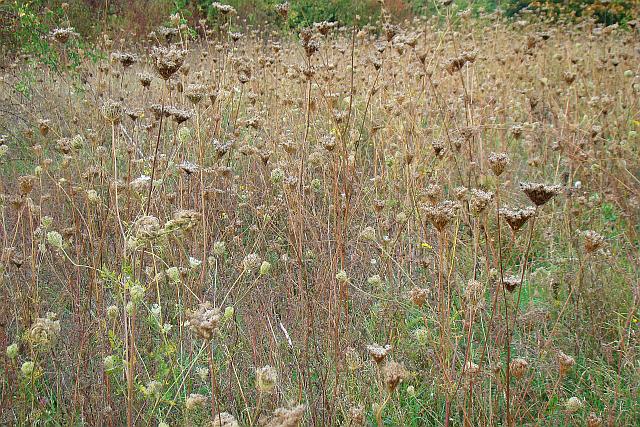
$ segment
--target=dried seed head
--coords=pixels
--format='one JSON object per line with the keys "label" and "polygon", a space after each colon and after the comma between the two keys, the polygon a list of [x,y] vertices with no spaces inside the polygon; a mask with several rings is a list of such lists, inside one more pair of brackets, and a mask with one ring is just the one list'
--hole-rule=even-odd
{"label": "dried seed head", "polygon": [[469,201],[469,207],[471,211],[474,215],[478,215],[484,211],[493,198],[493,192],[486,192],[482,190],[476,189],[472,189]]}
{"label": "dried seed head", "polygon": [[429,294],[429,290],[427,289],[415,287],[409,292],[409,297],[413,303],[419,307],[422,307],[425,303],[427,299]]}
{"label": "dried seed head", "polygon": [[208,341],[212,339],[215,331],[218,327],[223,315],[220,309],[215,307],[208,301],[199,304],[198,309],[190,313],[188,316],[189,325],[191,329],[198,337]]}
{"label": "dried seed head", "polygon": [[75,31],[73,27],[69,27],[67,28],[56,28],[50,33],[50,37],[58,43],[65,44],[72,38],[79,36],[79,34]]}
{"label": "dried seed head", "polygon": [[275,388],[277,384],[278,375],[276,369],[268,365],[261,368],[256,369],[256,387],[259,392],[264,393],[271,393]]}
{"label": "dried seed head", "polygon": [[173,118],[176,123],[181,124],[186,121],[193,117],[194,113],[191,111],[180,109],[173,107],[167,107],[167,111]]}
{"label": "dried seed head", "polygon": [[488,158],[489,163],[490,167],[495,175],[496,176],[500,176],[504,171],[510,162],[510,158],[504,153],[491,153]]}
{"label": "dried seed head", "polygon": [[476,309],[478,308],[483,299],[485,288],[483,283],[474,279],[470,279],[467,284],[464,291],[464,297],[467,303],[471,308]]}
{"label": "dried seed head", "polygon": [[575,80],[577,76],[575,72],[568,71],[564,71],[563,76],[564,81],[568,84],[566,85],[571,85]]}
{"label": "dried seed head", "polygon": [[260,266],[262,261],[261,257],[258,254],[254,253],[250,253],[245,256],[242,262],[242,265],[245,270],[250,271],[254,270],[259,269]]}
{"label": "dried seed head", "polygon": [[350,347],[345,350],[345,361],[346,365],[349,370],[354,371],[358,369],[362,366],[362,361],[360,355],[354,348]]}
{"label": "dried seed head", "polygon": [[511,361],[510,366],[510,372],[514,377],[518,379],[522,378],[527,369],[528,365],[528,362],[524,359],[520,358],[516,358]]}
{"label": "dried seed head", "polygon": [[153,76],[150,74],[146,72],[142,72],[137,75],[140,83],[144,88],[148,88],[153,80]]}
{"label": "dried seed head", "polygon": [[528,182],[519,183],[522,190],[536,206],[541,206],[548,202],[552,198],[557,195],[561,193],[561,186],[557,185],[550,185],[539,183]]}
{"label": "dried seed head", "polygon": [[408,378],[409,374],[408,372],[402,364],[394,361],[388,361],[385,365],[383,369],[385,384],[389,392],[392,393],[395,391],[400,382]]}
{"label": "dried seed head", "polygon": [[264,427],[297,427],[300,423],[304,415],[306,409],[306,405],[299,405],[291,408],[277,408],[273,413],[271,417],[264,422]]}
{"label": "dried seed head", "polygon": [[203,406],[207,403],[207,399],[204,395],[195,393],[191,393],[187,398],[185,402],[186,409],[189,411],[193,410],[199,407]]}
{"label": "dried seed head", "polygon": [[429,204],[434,205],[438,202],[441,197],[442,189],[440,185],[433,183],[431,183],[421,190],[421,197],[425,198]]}
{"label": "dried seed head", "polygon": [[439,158],[443,157],[445,153],[446,149],[445,143],[441,140],[437,139],[435,139],[431,141],[431,145],[434,151],[435,156]]}
{"label": "dried seed head", "polygon": [[284,3],[277,4],[275,7],[275,11],[284,19],[288,18],[289,9],[290,11],[290,6],[288,2],[284,2]]}
{"label": "dried seed head", "polygon": [[131,120],[135,121],[143,117],[144,113],[142,109],[138,108],[130,108],[132,109],[127,109],[126,108],[125,113]]}
{"label": "dried seed head", "polygon": [[[192,175],[200,170],[199,166],[193,163],[188,161],[184,161],[178,165],[178,168],[188,176]],[[181,129],[189,129],[185,127],[184,127]]]}
{"label": "dried seed head", "polygon": [[462,54],[451,59],[446,63],[445,68],[450,75],[456,72],[461,70],[465,64],[470,63],[468,64],[474,63],[478,52],[472,51],[465,51],[467,52],[462,52]]}
{"label": "dried seed head", "polygon": [[454,195],[456,199],[456,200],[461,201],[465,200],[467,198],[468,192],[468,188],[464,186],[458,186],[453,189]]}
{"label": "dried seed head", "polygon": [[360,237],[364,240],[371,241],[375,241],[376,239],[376,233],[374,228],[370,226],[366,226],[360,233]]}
{"label": "dried seed head", "polygon": [[511,293],[519,286],[521,285],[521,281],[519,276],[511,275],[503,277],[503,281],[504,285],[507,290]]}
{"label": "dried seed head", "polygon": [[136,178],[130,182],[130,188],[136,192],[141,192],[146,191],[151,183],[151,177],[144,175],[141,176]]}
{"label": "dried seed head", "polygon": [[598,233],[592,230],[582,231],[581,233],[584,240],[584,246],[587,253],[592,253],[604,246],[605,242],[605,238]]}
{"label": "dried seed head", "polygon": [[563,376],[575,365],[575,359],[572,357],[566,354],[559,350],[557,358],[559,367],[560,374]]}
{"label": "dried seed head", "polygon": [[190,102],[195,105],[201,102],[201,100],[208,96],[208,94],[206,86],[202,84],[189,84],[186,88],[185,95]]}
{"label": "dried seed head", "polygon": [[364,425],[365,421],[365,407],[362,405],[358,405],[349,407],[349,413],[350,425],[359,426]]}
{"label": "dried seed head", "polygon": [[324,36],[327,36],[332,29],[336,26],[336,22],[334,22],[323,21],[318,23],[314,23],[314,27],[318,32],[319,33]]}
{"label": "dried seed head", "polygon": [[110,99],[104,102],[101,108],[101,112],[103,117],[109,122],[113,124],[119,123],[123,114],[124,110],[121,103]]}
{"label": "dried seed head", "polygon": [[44,119],[38,121],[39,130],[41,135],[46,137],[49,132],[50,128],[50,120]]}
{"label": "dried seed head", "polygon": [[499,214],[503,217],[514,233],[515,232],[520,230],[523,225],[531,218],[535,215],[536,211],[536,207],[528,207],[521,209],[513,209],[505,207],[499,210]]}
{"label": "dried seed head", "polygon": [[121,65],[126,69],[137,62],[139,58],[135,54],[124,52],[113,52],[111,55],[111,60],[115,62],[120,62]]}
{"label": "dried seed head", "polygon": [[395,25],[390,23],[385,23],[383,26],[383,30],[385,35],[386,41],[389,42],[398,34],[399,30],[398,26]]}
{"label": "dried seed head", "polygon": [[154,60],[154,66],[159,75],[165,80],[167,80],[181,68],[184,63],[187,51],[172,47],[168,48],[162,47],[154,47],[152,51],[152,57]]}
{"label": "dried seed head", "polygon": [[201,218],[201,213],[194,210],[180,210],[175,212],[172,219],[166,222],[163,228],[163,232],[170,233],[170,232],[183,231],[189,230],[199,222]]}
{"label": "dried seed head", "polygon": [[333,135],[326,135],[322,138],[321,143],[324,149],[328,151],[333,151],[336,145],[336,137]]}
{"label": "dried seed head", "polygon": [[250,81],[252,74],[252,67],[251,62],[248,58],[244,57],[239,57],[234,59],[234,66],[236,70],[238,79],[241,84],[244,84]]}
{"label": "dried seed head", "polygon": [[60,323],[57,319],[57,315],[54,313],[48,312],[44,318],[37,318],[35,322],[29,330],[29,340],[32,345],[37,348],[49,348],[56,340],[61,330]]}
{"label": "dried seed head", "polygon": [[213,2],[211,6],[220,12],[221,14],[226,15],[233,15],[238,14],[236,10],[233,6],[217,2]]}
{"label": "dried seed head", "polygon": [[239,427],[239,424],[234,416],[227,412],[223,412],[216,415],[211,423],[211,427]]}
{"label": "dried seed head", "polygon": [[391,345],[385,345],[384,347],[374,343],[374,344],[367,346],[367,350],[376,363],[379,365],[384,361],[388,353],[391,351],[392,347]]}
{"label": "dried seed head", "polygon": [[18,185],[20,194],[23,196],[30,194],[32,192],[36,178],[34,175],[26,175],[18,178]]}
{"label": "dried seed head", "polygon": [[573,413],[577,412],[583,408],[584,406],[584,402],[580,399],[579,398],[574,396],[574,397],[569,398],[565,403],[565,408],[566,408],[568,412]]}
{"label": "dried seed head", "polygon": [[133,230],[134,228],[134,235],[138,241],[142,241],[147,242],[152,240],[159,236],[160,228],[160,223],[157,217],[152,216],[148,215],[139,217],[134,223]]}
{"label": "dried seed head", "polygon": [[587,427],[600,427],[603,425],[603,421],[601,417],[600,417],[596,414],[592,412],[587,418]]}
{"label": "dried seed head", "polygon": [[455,201],[446,200],[434,206],[424,206],[423,210],[427,218],[438,231],[443,231],[450,221],[455,217],[460,206],[459,202]]}

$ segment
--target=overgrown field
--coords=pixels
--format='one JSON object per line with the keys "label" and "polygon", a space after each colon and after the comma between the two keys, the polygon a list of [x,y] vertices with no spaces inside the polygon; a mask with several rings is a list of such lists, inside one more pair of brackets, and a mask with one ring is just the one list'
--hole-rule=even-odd
{"label": "overgrown field", "polygon": [[640,172],[640,34],[636,25],[602,27],[589,20],[550,26],[531,13],[509,21],[497,13],[476,17],[441,6],[436,20],[416,19],[396,26],[386,15],[380,24],[343,27],[323,21],[294,34],[236,30],[234,10],[218,4],[219,22],[190,28],[179,16],[150,36],[125,34],[103,38],[89,48],[72,28],[59,28],[48,36],[53,64],[17,57],[0,79],[0,273],[0,425],[347,426],[640,426],[639,254]]}

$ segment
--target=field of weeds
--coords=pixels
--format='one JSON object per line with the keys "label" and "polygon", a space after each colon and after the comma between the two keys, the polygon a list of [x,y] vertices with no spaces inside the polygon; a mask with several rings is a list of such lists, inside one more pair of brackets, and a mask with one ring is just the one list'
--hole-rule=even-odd
{"label": "field of weeds", "polygon": [[60,59],[57,69],[20,57],[3,70],[0,82],[0,242],[2,246],[0,270],[0,425],[306,426],[632,426],[640,424],[639,302],[640,124],[640,34],[636,25],[602,27],[589,20],[550,26],[532,14],[510,21],[495,13],[474,18],[443,8],[438,19],[344,27],[325,22],[288,34],[236,28],[233,8],[220,5],[220,25],[188,27],[179,16],[151,35],[100,38],[94,56],[81,56],[70,46],[83,36],[64,26],[47,35]]}

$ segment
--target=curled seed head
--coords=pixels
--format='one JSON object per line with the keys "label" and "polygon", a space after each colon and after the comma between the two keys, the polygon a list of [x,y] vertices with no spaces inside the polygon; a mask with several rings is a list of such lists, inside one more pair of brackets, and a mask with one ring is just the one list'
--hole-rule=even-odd
{"label": "curled seed head", "polygon": [[516,358],[511,361],[510,366],[510,371],[513,376],[518,379],[522,378],[522,377],[526,371],[528,366],[528,362],[525,359],[521,358]]}
{"label": "curled seed head", "polygon": [[561,189],[560,185],[550,185],[539,183],[527,182],[519,183],[522,190],[536,206],[541,206],[548,202],[552,198],[560,193]]}
{"label": "curled seed head", "polygon": [[506,207],[499,209],[499,214],[503,217],[513,232],[520,230],[523,225],[531,218],[535,215],[536,211],[536,207],[528,207],[520,209],[513,209]]}
{"label": "curled seed head", "polygon": [[375,343],[367,346],[367,350],[371,356],[378,365],[382,363],[385,359],[388,353],[392,350],[392,346],[390,345],[381,346]]}
{"label": "curled seed head", "polygon": [[256,369],[256,386],[257,390],[263,393],[271,393],[275,388],[277,383],[278,375],[276,369],[268,365],[263,367]]}
{"label": "curled seed head", "polygon": [[605,242],[605,238],[598,233],[592,230],[582,231],[581,233],[584,240],[584,246],[587,253],[592,253],[604,246]]}
{"label": "curled seed head", "polygon": [[500,176],[504,171],[510,162],[510,158],[504,153],[491,153],[488,158],[489,164],[493,172],[496,176]]}
{"label": "curled seed head", "polygon": [[383,369],[385,384],[389,392],[391,393],[395,391],[400,382],[408,378],[409,374],[403,364],[393,361],[388,361],[385,365]]}
{"label": "curled seed head", "polygon": [[215,331],[219,325],[223,315],[220,309],[213,307],[211,303],[206,301],[199,305],[197,309],[189,314],[188,319],[191,330],[200,338],[207,340],[212,340]]}
{"label": "curled seed head", "polygon": [[409,293],[409,297],[413,303],[419,307],[422,307],[425,303],[429,294],[429,290],[424,288],[414,287]]}

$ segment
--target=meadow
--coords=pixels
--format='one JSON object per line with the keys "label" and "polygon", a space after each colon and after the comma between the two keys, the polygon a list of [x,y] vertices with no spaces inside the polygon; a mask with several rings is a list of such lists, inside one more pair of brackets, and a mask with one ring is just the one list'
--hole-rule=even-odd
{"label": "meadow", "polygon": [[[587,18],[550,23],[534,12],[508,19],[498,12],[478,14],[440,4],[438,15],[396,22],[384,10],[378,23],[356,21],[349,27],[325,21],[298,30],[276,31],[241,26],[234,7],[217,3],[218,20],[189,23],[178,13],[150,34],[104,34],[89,51],[77,46],[83,35],[64,25],[45,35],[58,59],[57,67],[19,55],[0,73],[0,425],[182,426],[640,426],[639,226],[640,194],[640,32],[636,21],[606,26]],[[285,3],[274,8],[283,20],[289,11]]]}

